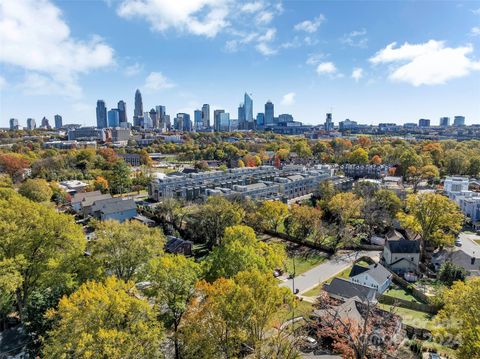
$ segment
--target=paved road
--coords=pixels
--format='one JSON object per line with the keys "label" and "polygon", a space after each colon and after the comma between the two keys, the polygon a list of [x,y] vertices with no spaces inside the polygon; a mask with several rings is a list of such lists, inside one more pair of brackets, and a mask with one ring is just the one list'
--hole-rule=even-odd
{"label": "paved road", "polygon": [[[300,294],[309,290],[339,273],[350,266],[355,260],[363,256],[368,256],[378,262],[380,255],[380,251],[348,251],[350,252],[340,254],[333,257],[327,261],[319,265],[300,275],[296,276],[295,281],[295,288],[298,289]],[[292,279],[288,279],[281,283],[280,286],[284,286],[292,289]]]}

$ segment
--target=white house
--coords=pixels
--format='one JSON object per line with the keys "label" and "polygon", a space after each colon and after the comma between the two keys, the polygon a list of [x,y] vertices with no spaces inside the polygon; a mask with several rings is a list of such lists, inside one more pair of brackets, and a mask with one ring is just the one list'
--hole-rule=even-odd
{"label": "white house", "polygon": [[385,267],[380,264],[373,264],[365,268],[364,266],[354,265],[349,276],[351,282],[359,284],[375,289],[378,293],[382,294],[387,290],[390,285],[392,281],[392,275]]}
{"label": "white house", "polygon": [[382,257],[382,262],[392,271],[398,274],[402,274],[406,272],[417,272],[420,259],[420,250],[419,241],[413,240],[399,239],[401,240],[387,240]]}

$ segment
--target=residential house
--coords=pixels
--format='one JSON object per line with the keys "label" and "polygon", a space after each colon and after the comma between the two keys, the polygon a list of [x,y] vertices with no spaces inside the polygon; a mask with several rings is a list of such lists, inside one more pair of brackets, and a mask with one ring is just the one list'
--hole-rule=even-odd
{"label": "residential house", "polygon": [[101,200],[109,199],[113,197],[109,194],[102,194],[98,192],[100,191],[95,191],[96,195],[88,196],[83,197],[80,203],[81,210],[80,208],[79,212],[81,212],[85,218],[91,215],[92,215],[91,208],[94,202]]}
{"label": "residential house", "polygon": [[186,240],[172,236],[167,236],[167,241],[165,245],[165,252],[176,254],[191,255],[192,253],[193,242]]}
{"label": "residential house", "polygon": [[102,193],[99,191],[93,191],[91,192],[82,192],[74,194],[74,195],[71,199],[70,204],[72,209],[76,212],[80,212],[80,211],[82,207],[82,202],[87,198],[91,197],[91,198],[95,197],[102,196]]}
{"label": "residential house", "polygon": [[382,259],[382,263],[392,271],[398,274],[403,274],[407,272],[417,272],[420,259],[420,246],[418,240],[408,240],[401,238],[403,239],[387,240],[383,252]]}
{"label": "residential house", "polygon": [[330,284],[325,284],[322,289],[327,292],[330,297],[337,299],[344,300],[357,297],[356,298],[363,302],[376,302],[376,297],[377,293],[376,289],[370,287],[355,283],[351,281],[341,278],[336,277],[332,280]]}
{"label": "residential house", "polygon": [[367,267],[360,266],[355,264],[352,269],[349,276],[351,282],[373,288],[380,294],[382,294],[387,290],[390,285],[392,281],[392,275],[383,265],[375,263]]}
{"label": "residential house", "polygon": [[84,182],[76,180],[72,180],[68,181],[64,181],[60,182],[60,188],[64,189],[65,191],[66,192],[72,195],[76,194],[77,193],[85,192],[85,191],[88,186],[88,184]]}
{"label": "residential house", "polygon": [[137,215],[137,209],[134,200],[130,198],[125,198],[117,197],[115,198],[110,198],[96,201],[92,204],[91,208],[91,212],[92,216],[102,221],[107,220],[116,220],[122,222],[132,219]]}
{"label": "residential house", "polygon": [[439,270],[442,264],[447,261],[452,262],[452,263],[465,269],[471,276],[480,276],[480,246],[473,239],[469,238],[469,235],[460,235],[459,239],[461,240],[462,245],[459,247],[449,248],[440,250],[433,254],[431,261],[436,270]]}

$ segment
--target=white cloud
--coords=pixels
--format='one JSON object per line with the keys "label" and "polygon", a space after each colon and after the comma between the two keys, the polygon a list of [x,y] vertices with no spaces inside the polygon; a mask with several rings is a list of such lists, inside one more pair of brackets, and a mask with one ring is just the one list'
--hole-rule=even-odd
{"label": "white cloud", "polygon": [[480,8],[476,9],[471,10],[473,14],[478,15],[480,15]]}
{"label": "white cloud", "polygon": [[307,59],[306,62],[306,64],[311,65],[316,65],[322,61],[326,56],[326,55],[322,53],[318,53],[316,54],[310,54]]}
{"label": "white cloud", "polygon": [[295,102],[295,98],[296,94],[295,92],[291,92],[286,94],[285,94],[282,99],[281,104],[285,106],[290,106],[294,104]]}
{"label": "white cloud", "polygon": [[253,2],[247,3],[242,6],[240,10],[243,12],[250,13],[255,13],[264,8],[264,4],[262,2],[256,1],[258,2]]}
{"label": "white cloud", "polygon": [[304,31],[309,33],[313,33],[317,31],[320,26],[325,20],[325,16],[321,13],[320,15],[312,20],[306,20],[302,22],[295,25],[294,28],[297,31]]}
{"label": "white cloud", "polygon": [[147,77],[143,86],[147,91],[154,92],[161,90],[170,88],[175,87],[175,84],[173,83],[168,79],[160,72],[151,72]]}
{"label": "white cloud", "polygon": [[132,65],[127,66],[124,71],[125,75],[129,77],[134,76],[140,73],[143,69],[143,65],[142,65],[137,62]]}
{"label": "white cloud", "polygon": [[255,46],[255,47],[259,53],[260,53],[265,56],[268,56],[273,55],[277,53],[277,50],[273,48],[269,45],[267,43],[261,42]]}
{"label": "white cloud", "polygon": [[480,70],[480,61],[476,61],[467,56],[473,52],[473,45],[467,45],[454,48],[450,47],[446,47],[443,41],[431,40],[425,43],[417,44],[404,43],[401,47],[397,47],[395,42],[388,45],[376,53],[369,61],[374,64],[391,64],[389,78],[394,81],[405,82],[415,86],[426,85],[434,85],[443,84],[450,80],[468,75],[471,71]]}
{"label": "white cloud", "polygon": [[265,25],[270,23],[273,19],[274,18],[274,14],[272,12],[266,11],[262,11],[264,12],[261,12],[257,15],[255,20],[257,24],[261,25]]}
{"label": "white cloud", "polygon": [[351,76],[357,83],[363,76],[363,70],[364,69],[356,67],[358,68],[354,68],[352,72]]}
{"label": "white cloud", "polygon": [[228,26],[229,4],[229,0],[196,0],[184,1],[162,0],[124,0],[120,5],[117,10],[118,15],[128,19],[134,18],[145,19],[150,23],[152,30],[163,32],[173,27],[178,31],[209,37],[214,37],[222,30]]}
{"label": "white cloud", "polygon": [[114,64],[114,50],[96,35],[88,41],[82,41],[72,38],[68,26],[63,19],[61,11],[48,0],[16,0],[2,2],[0,9],[0,42],[2,46],[0,53],[0,62],[20,67],[27,70],[26,80],[21,86],[26,90],[31,87],[32,93],[40,91],[45,94],[50,90],[56,93],[60,92],[62,95],[77,96],[81,95],[81,89],[77,82],[79,74],[106,67]]}
{"label": "white cloud", "polygon": [[332,62],[323,62],[318,65],[316,69],[317,74],[322,75],[333,75],[337,73],[338,71],[334,63]]}
{"label": "white cloud", "polygon": [[480,36],[480,27],[473,27],[470,32],[470,35],[473,36]]}
{"label": "white cloud", "polygon": [[354,47],[358,47],[362,48],[366,47],[368,42],[368,38],[365,36],[368,32],[364,29],[360,29],[362,30],[356,30],[344,35],[340,40],[341,43]]}
{"label": "white cloud", "polygon": [[268,42],[273,41],[276,35],[276,29],[274,28],[269,28],[265,33],[265,34],[258,37],[258,41],[261,42]]}

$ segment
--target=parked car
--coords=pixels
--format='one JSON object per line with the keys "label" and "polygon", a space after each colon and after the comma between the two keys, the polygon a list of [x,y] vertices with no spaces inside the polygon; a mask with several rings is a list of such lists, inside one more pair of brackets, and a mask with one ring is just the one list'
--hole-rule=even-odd
{"label": "parked car", "polygon": [[455,242],[455,246],[460,247],[462,246],[462,241],[460,239],[456,239]]}

